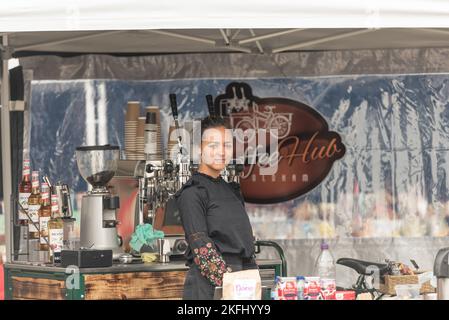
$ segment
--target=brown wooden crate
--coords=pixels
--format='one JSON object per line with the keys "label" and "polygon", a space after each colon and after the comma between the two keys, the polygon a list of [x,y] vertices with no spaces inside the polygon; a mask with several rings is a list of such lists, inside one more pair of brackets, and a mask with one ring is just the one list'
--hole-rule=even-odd
{"label": "brown wooden crate", "polygon": [[13,294],[13,299],[23,299],[56,300],[65,300],[65,282],[62,280],[57,280],[41,278],[20,277],[12,276]]}
{"label": "brown wooden crate", "polygon": [[185,271],[169,271],[167,272],[147,272],[131,273],[109,274],[92,274],[84,276],[85,282],[85,299],[100,300],[115,299],[178,299],[182,298],[184,281],[186,273]]}

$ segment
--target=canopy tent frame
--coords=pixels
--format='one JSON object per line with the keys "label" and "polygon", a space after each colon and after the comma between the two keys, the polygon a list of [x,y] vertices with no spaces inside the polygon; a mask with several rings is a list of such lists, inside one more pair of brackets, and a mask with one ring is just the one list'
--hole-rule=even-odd
{"label": "canopy tent frame", "polygon": [[[362,29],[316,39],[309,41],[296,43],[291,45],[271,49],[263,48],[260,41],[282,36],[289,34],[303,31],[308,29],[293,29],[257,36],[252,28],[247,30],[253,35],[251,37],[234,42],[228,37],[223,29],[219,29],[225,43],[215,40],[163,30],[139,30],[144,32],[162,35],[202,43],[217,48],[221,48],[227,50],[248,53],[279,53],[288,51],[301,49],[307,47],[332,41],[372,32],[379,30],[374,28]],[[98,37],[123,33],[127,30],[116,30],[112,31],[95,32],[84,35],[46,42],[41,42],[13,48],[13,52],[31,50],[53,45],[65,44],[81,40],[91,39]],[[252,42],[256,42],[257,50],[241,46]],[[425,29],[436,33],[449,34],[449,31],[438,29]],[[4,36],[12,35],[6,33],[5,32]],[[8,48],[7,44],[2,47]]]}
{"label": "canopy tent frame", "polygon": [[[12,191],[11,139],[10,130],[10,117],[9,78],[8,62],[14,52],[44,47],[54,45],[65,44],[81,40],[97,38],[103,36],[114,35],[125,32],[127,30],[114,30],[112,31],[103,31],[90,33],[58,40],[54,40],[46,42],[32,43],[28,45],[15,48],[9,45],[9,36],[14,33],[7,33],[2,35],[2,41],[1,54],[3,67],[1,89],[2,117],[1,121],[2,127],[2,138],[3,154],[2,159],[3,173],[5,222],[5,235],[6,239],[12,239],[12,201],[11,197]],[[269,53],[276,53],[304,47],[310,44],[322,43],[333,40],[345,38],[364,33],[375,31],[375,29],[365,29],[348,32],[341,34],[311,41],[295,44],[291,46],[271,50],[262,47],[260,41],[283,36],[288,34],[301,32],[308,29],[303,29],[295,28],[257,36],[253,29],[248,29],[252,36],[240,41],[232,41],[240,30],[231,36],[229,30],[220,29],[216,30],[222,35],[223,43],[219,41],[174,32],[165,30],[139,30],[140,32],[151,33],[192,41],[199,42],[217,48],[222,48],[233,52],[254,53],[253,49],[241,46],[255,41],[258,53],[262,54]],[[6,251],[7,261],[10,262],[12,251],[12,241],[7,240],[6,243]]]}
{"label": "canopy tent frame", "polygon": [[[283,31],[276,32],[264,35],[256,36],[255,35],[246,39],[244,39],[237,42],[241,45],[252,42],[256,42],[262,40],[271,39],[269,38],[277,37],[293,33],[302,31],[307,29],[301,28],[297,28],[295,29],[290,29]],[[252,30],[254,29],[249,29]]]}
{"label": "canopy tent frame", "polygon": [[126,31],[120,30],[116,31],[113,31],[95,32],[91,34],[74,37],[59,40],[46,42],[37,43],[15,48],[15,51],[21,51],[28,50],[36,48],[39,48],[43,46],[55,45],[67,43],[76,41],[80,40],[91,39],[96,37],[108,35],[122,33]]}
{"label": "canopy tent frame", "polygon": [[[4,200],[6,248],[6,259],[10,263],[12,248],[11,238],[12,234],[11,226],[12,216],[12,179],[10,117],[10,112],[13,106],[10,101],[8,61],[18,52],[36,49],[43,53],[52,51],[45,51],[48,47],[75,43],[79,41],[117,35],[127,32],[136,32],[136,34],[151,34],[169,37],[175,39],[185,40],[205,45],[204,49],[215,49],[224,51],[229,53],[238,52],[252,54],[274,54],[289,51],[314,49],[313,45],[324,44],[337,40],[341,40],[365,34],[378,32],[384,29],[373,26],[365,27],[361,26],[336,34],[319,37],[311,40],[306,38],[298,42],[271,47],[262,41],[273,39],[280,39],[284,36],[302,34],[312,29],[298,23],[302,28],[281,29],[263,34],[256,34],[257,28],[237,29],[233,34],[231,29],[217,28],[212,31],[221,38],[214,39],[167,29],[143,29],[129,30],[123,28],[119,30],[99,29],[87,31],[74,29],[73,31],[81,31],[81,34],[73,35],[68,31],[67,37],[60,39],[50,39],[17,45],[12,43],[11,38],[24,32],[22,31],[0,32],[2,40],[0,47],[2,66],[1,97],[1,129],[2,133],[1,138],[3,154],[2,156]],[[447,42],[449,47],[449,29],[419,28],[418,30],[424,30],[429,33],[448,37]],[[251,36],[242,38],[242,30],[246,30]],[[85,54],[94,53],[83,51],[78,54]],[[255,43],[255,48],[247,46]],[[137,54],[139,53],[130,51],[126,53]],[[36,30],[52,33],[53,31]],[[61,52],[69,52],[62,49]]]}
{"label": "canopy tent frame", "polygon": [[308,41],[287,46],[278,48],[272,50],[272,53],[279,53],[292,50],[296,50],[309,46],[313,45],[320,44],[336,40],[338,40],[354,36],[370,32],[374,32],[378,29],[362,29],[360,30],[353,31],[349,32],[346,32],[336,35],[326,37],[319,39]]}
{"label": "canopy tent frame", "polygon": [[245,53],[252,53],[253,51],[249,48],[245,48],[238,45],[233,45],[228,37],[224,32],[223,29],[220,29],[220,33],[221,33],[224,39],[224,45],[220,42],[215,40],[207,39],[199,37],[181,34],[174,32],[170,31],[158,30],[145,30],[144,32],[156,33],[157,34],[164,35],[172,37],[186,40],[190,40],[200,42],[218,48],[224,48],[222,49],[237,51]]}
{"label": "canopy tent frame", "polygon": [[[69,31],[64,31],[59,33],[51,31],[37,32],[37,39],[41,35],[46,41],[33,42],[33,35],[29,33],[18,32],[0,33],[9,36],[9,47],[14,57],[19,56],[28,56],[30,51],[37,53],[65,54],[69,53],[80,54],[96,53],[101,54],[121,53],[130,54],[151,54],[217,52],[264,54],[275,54],[289,51],[306,50],[338,50],[375,49],[382,45],[382,41],[371,45],[371,40],[377,36],[364,36],[369,33],[374,34],[381,33],[380,37],[392,35],[385,45],[385,48],[403,48],[405,42],[407,47],[436,47],[447,46],[449,33],[449,29],[425,28],[398,28],[394,29],[371,27],[361,27],[340,30],[325,28],[318,29],[308,28],[299,28],[274,31],[256,31],[266,33],[257,35],[254,28],[238,29],[231,35],[231,29],[207,29],[206,37],[196,34],[199,29],[189,29],[184,32],[172,29],[105,30],[77,31],[73,34]],[[145,34],[150,34],[156,36],[148,38],[148,42],[161,40],[165,41],[161,51],[154,50],[155,46],[146,48],[138,45],[134,48],[126,49],[126,45],[106,47],[98,46],[90,50],[92,43],[85,40],[98,39],[112,43],[128,38],[126,32],[136,35],[138,40],[136,44],[147,42]],[[403,36],[410,36],[410,33],[401,34],[406,30],[415,30],[420,34],[415,38],[407,39]],[[242,29],[252,36],[242,38],[241,33]],[[55,34],[65,34],[65,37],[53,39]],[[168,38],[179,39],[179,43],[175,41],[167,40]],[[15,43],[18,38],[26,43]],[[78,45],[83,49],[79,51],[75,49]],[[331,30],[339,30],[336,32],[328,32]],[[355,40],[347,40],[354,36]],[[389,34],[384,34],[387,29]],[[360,44],[360,40],[365,42]],[[180,43],[180,47],[175,47]],[[119,48],[116,52],[114,48]]]}
{"label": "canopy tent frame", "polygon": [[9,71],[8,64],[11,54],[8,48],[8,35],[3,35],[2,38],[1,56],[2,64],[1,100],[1,125],[2,159],[2,179],[4,199],[3,200],[4,204],[5,228],[6,256],[7,262],[10,262],[12,250],[12,242],[10,241],[12,234],[11,225],[12,213],[11,215],[12,203],[11,199],[12,191],[12,174],[11,147],[10,124],[10,107],[9,76]]}

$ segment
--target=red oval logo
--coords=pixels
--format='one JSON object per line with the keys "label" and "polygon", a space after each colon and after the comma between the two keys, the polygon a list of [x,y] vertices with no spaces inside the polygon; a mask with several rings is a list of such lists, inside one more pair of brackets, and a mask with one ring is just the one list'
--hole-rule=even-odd
{"label": "red oval logo", "polygon": [[[246,163],[244,173],[241,179],[241,190],[246,201],[251,203],[270,204],[293,199],[306,193],[321,183],[331,170],[333,163],[345,155],[345,147],[339,134],[329,130],[327,122],[316,110],[305,104],[294,100],[283,98],[262,98],[253,96],[251,87],[245,83],[232,82],[228,85],[225,94],[217,96],[214,102],[215,112],[227,119],[233,129],[239,129],[246,133],[245,152],[253,139],[258,140],[253,135],[262,130],[277,130],[277,148],[273,151],[273,144],[267,147],[270,153],[276,152],[277,169],[271,176],[261,172],[265,166],[260,161],[256,162]],[[268,133],[265,141],[270,142]]]}

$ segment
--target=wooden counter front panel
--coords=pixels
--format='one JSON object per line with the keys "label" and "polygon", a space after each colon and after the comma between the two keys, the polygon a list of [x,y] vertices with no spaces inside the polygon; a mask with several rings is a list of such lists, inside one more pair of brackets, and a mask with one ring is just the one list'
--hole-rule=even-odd
{"label": "wooden counter front panel", "polygon": [[166,272],[146,272],[130,273],[108,274],[88,274],[84,275],[85,285],[85,299],[91,300],[122,299],[182,299],[184,282],[186,271],[168,271]]}
{"label": "wooden counter front panel", "polygon": [[61,280],[45,279],[46,278],[22,277],[12,276],[12,283],[13,291],[12,295],[13,299],[21,300],[22,299],[33,300],[37,299],[42,300],[61,300],[65,299],[65,281]]}

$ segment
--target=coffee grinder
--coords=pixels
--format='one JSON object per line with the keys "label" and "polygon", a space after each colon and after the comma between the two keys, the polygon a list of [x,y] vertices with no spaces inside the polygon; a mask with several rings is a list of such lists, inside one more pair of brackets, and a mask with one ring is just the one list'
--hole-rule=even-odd
{"label": "coffee grinder", "polygon": [[80,226],[80,249],[89,249],[112,250],[114,259],[116,259],[123,253],[121,240],[117,233],[116,225],[118,224],[116,211],[119,207],[119,198],[111,194],[107,188],[107,184],[113,177],[117,169],[117,163],[119,159],[119,146],[104,145],[102,146],[81,146],[76,149],[76,155],[78,168],[83,179],[91,185],[92,189],[85,194],[82,199]]}

